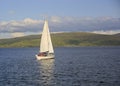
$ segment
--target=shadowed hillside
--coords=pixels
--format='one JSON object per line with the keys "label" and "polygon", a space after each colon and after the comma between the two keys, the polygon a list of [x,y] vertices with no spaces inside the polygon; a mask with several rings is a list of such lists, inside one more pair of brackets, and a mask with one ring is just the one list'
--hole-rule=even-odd
{"label": "shadowed hillside", "polygon": [[[110,35],[103,35],[91,33],[81,32],[72,32],[68,33],[61,33],[51,34],[52,39],[53,43],[54,48],[55,47],[66,46],[120,46],[120,34]],[[0,39],[0,47],[38,47],[39,45],[40,39],[40,35],[32,35],[28,36],[14,38],[6,39]]]}

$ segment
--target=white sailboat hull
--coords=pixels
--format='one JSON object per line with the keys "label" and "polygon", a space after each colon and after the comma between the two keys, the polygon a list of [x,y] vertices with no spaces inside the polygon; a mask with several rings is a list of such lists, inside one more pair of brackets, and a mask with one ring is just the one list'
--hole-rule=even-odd
{"label": "white sailboat hull", "polygon": [[42,56],[40,56],[36,55],[37,60],[41,60],[48,59],[54,59],[54,55]]}

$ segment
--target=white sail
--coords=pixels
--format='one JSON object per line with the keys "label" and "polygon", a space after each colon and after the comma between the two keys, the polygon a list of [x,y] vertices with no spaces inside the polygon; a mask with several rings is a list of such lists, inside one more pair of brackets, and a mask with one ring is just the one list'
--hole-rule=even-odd
{"label": "white sail", "polygon": [[49,22],[45,21],[42,34],[40,46],[40,52],[44,52],[48,51],[50,53],[54,53],[53,46],[51,40],[50,34],[49,30],[48,23]]}
{"label": "white sail", "polygon": [[48,28],[48,47],[49,53],[54,53],[53,47],[50,34],[50,33]]}

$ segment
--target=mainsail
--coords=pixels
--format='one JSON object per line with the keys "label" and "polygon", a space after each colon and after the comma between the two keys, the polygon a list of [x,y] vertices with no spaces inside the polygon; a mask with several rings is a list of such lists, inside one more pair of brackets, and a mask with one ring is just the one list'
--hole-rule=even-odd
{"label": "mainsail", "polygon": [[47,52],[48,50],[48,53],[54,53],[53,46],[51,40],[50,32],[49,31],[48,23],[45,19],[45,21],[42,34],[41,39],[40,48],[40,52]]}

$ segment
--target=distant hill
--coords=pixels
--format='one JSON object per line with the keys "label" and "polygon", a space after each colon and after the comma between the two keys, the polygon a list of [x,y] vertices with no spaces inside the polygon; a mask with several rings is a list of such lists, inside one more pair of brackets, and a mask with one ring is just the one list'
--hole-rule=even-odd
{"label": "distant hill", "polygon": [[[92,33],[82,32],[70,32],[68,33],[57,33],[51,34],[52,39],[53,43],[54,48],[55,47],[68,46],[77,46],[75,47],[80,46],[120,46],[120,34],[110,35],[104,35]],[[14,38],[6,39],[0,39],[0,47],[38,47],[39,45],[40,39],[40,35],[32,35],[28,36]]]}
{"label": "distant hill", "polygon": [[115,35],[115,36],[119,36],[120,38],[120,33],[116,34]]}

